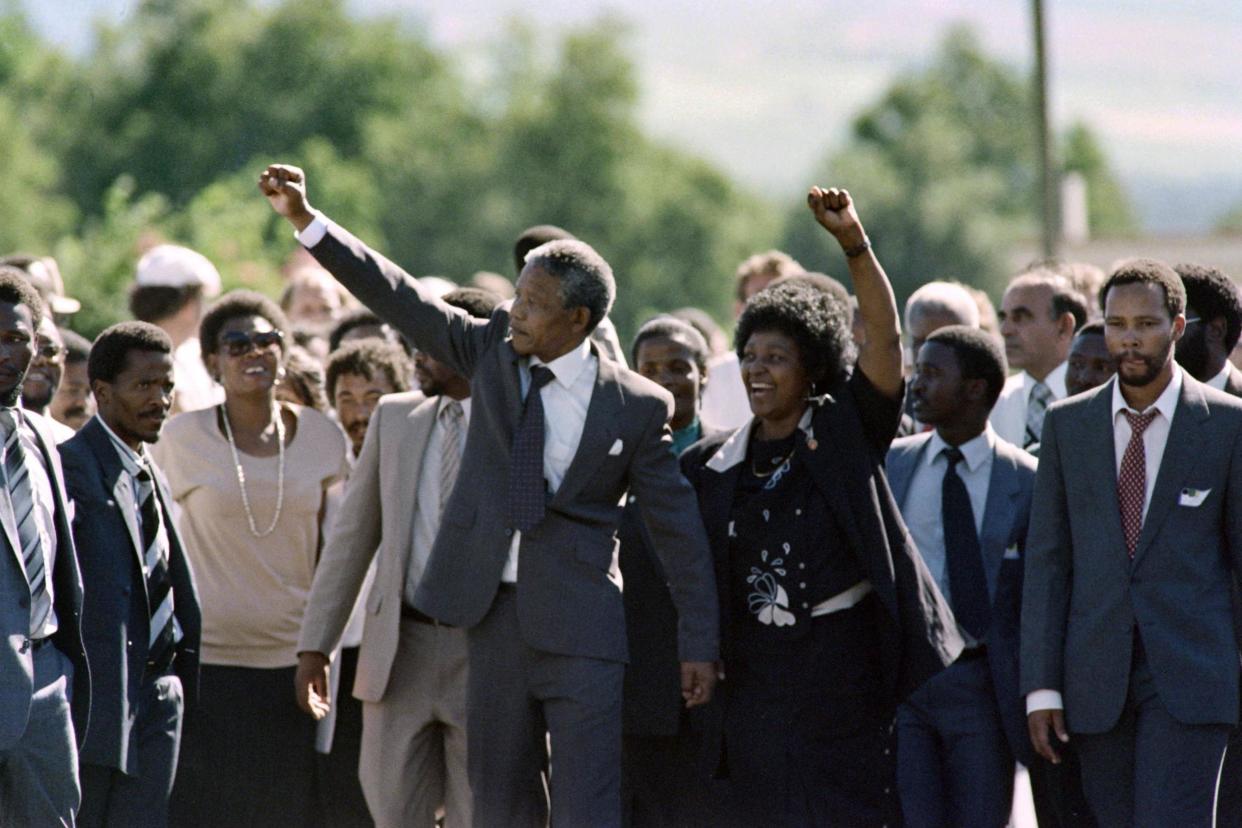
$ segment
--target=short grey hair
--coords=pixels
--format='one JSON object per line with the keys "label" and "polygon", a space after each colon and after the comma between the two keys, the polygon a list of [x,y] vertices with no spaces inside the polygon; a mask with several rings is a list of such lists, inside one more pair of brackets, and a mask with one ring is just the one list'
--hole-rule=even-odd
{"label": "short grey hair", "polygon": [[586,307],[590,314],[587,333],[592,332],[609,312],[615,299],[616,289],[611,266],[589,245],[577,239],[558,239],[544,244],[530,251],[526,257],[526,266],[537,266],[559,280],[563,306],[567,308]]}
{"label": "short grey hair", "polygon": [[960,324],[975,328],[980,327],[980,313],[979,308],[973,297],[962,285],[943,281],[932,281],[920,286],[907,300],[904,313],[906,326],[909,327],[913,318],[925,315],[952,316]]}

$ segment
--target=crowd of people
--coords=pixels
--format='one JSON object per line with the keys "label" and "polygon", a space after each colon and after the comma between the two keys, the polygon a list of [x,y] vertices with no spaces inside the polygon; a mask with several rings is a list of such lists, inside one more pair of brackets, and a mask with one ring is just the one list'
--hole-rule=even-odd
{"label": "crowd of people", "polygon": [[192,249],[162,243],[141,255],[128,299],[133,317],[87,341],[69,328],[76,310],[52,259],[13,254],[0,262],[0,533],[10,550],[0,571],[0,826],[761,826],[1006,826],[1025,777],[1040,826],[1242,826],[1242,660],[1242,372],[1229,361],[1242,333],[1242,300],[1228,276],[1208,266],[1130,259],[1110,269],[1045,261],[1012,278],[997,309],[983,292],[957,282],[924,283],[901,311],[849,193],[811,187],[809,211],[845,254],[848,282],[810,271],[779,250],[753,255],[737,268],[734,344],[705,312],[685,307],[649,319],[625,349],[608,317],[619,286],[608,263],[585,242],[550,224],[529,228],[515,242],[515,281],[481,272],[464,285],[409,274],[310,206],[302,170],[273,164],[257,185],[298,239],[281,297],[222,288],[215,266]]}

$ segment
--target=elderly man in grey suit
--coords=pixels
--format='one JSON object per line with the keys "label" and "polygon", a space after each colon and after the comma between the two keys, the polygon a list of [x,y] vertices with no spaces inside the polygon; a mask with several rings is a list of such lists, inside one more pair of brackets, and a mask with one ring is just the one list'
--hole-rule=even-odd
{"label": "elderly man in grey suit", "polygon": [[22,273],[12,268],[0,267],[0,442],[4,449],[0,470],[0,613],[0,779],[0,826],[73,825],[80,798],[77,751],[85,735],[89,705],[89,675],[80,630],[83,595],[59,456],[47,424],[41,416],[17,408],[23,379],[38,343],[37,333],[44,304]]}
{"label": "elderly man in grey suit", "polygon": [[[373,414],[336,523],[328,539],[316,573],[303,622],[296,680],[299,705],[313,712],[327,694],[328,656],[339,642],[372,560],[379,555],[376,581],[366,602],[366,619],[353,692],[364,702],[359,775],[370,812],[378,828],[431,828],[442,805],[446,828],[469,827],[473,808],[467,776],[466,713],[467,644],[464,630],[442,624],[414,608],[413,599],[426,567],[440,525],[442,509],[456,479],[471,413],[470,384],[465,378],[420,352],[415,361],[421,391],[384,396]],[[444,302],[485,320],[497,304],[496,297],[479,290],[463,289],[445,295]]]}
{"label": "elderly man in grey suit", "polygon": [[627,645],[616,545],[622,498],[629,489],[646,504],[644,515],[678,610],[683,697],[693,706],[711,698],[718,647],[718,617],[711,558],[693,494],[677,468],[666,423],[673,401],[665,390],[609,360],[587,338],[612,305],[615,289],[610,268],[586,243],[568,240],[552,242],[528,253],[511,308],[498,309],[488,321],[474,319],[425,292],[404,271],[308,207],[302,170],[277,164],[264,170],[258,184],[277,212],[289,219],[309,252],[363,302],[429,354],[471,379],[472,414],[458,484],[445,506],[440,530],[413,602],[418,610],[442,622],[467,628],[470,666],[468,689],[468,756],[476,826],[544,825],[548,813],[540,778],[550,744],[551,820],[563,826],[620,824],[621,700]]}
{"label": "elderly man in grey suit", "polygon": [[1210,826],[1223,748],[1239,713],[1238,643],[1232,623],[1230,573],[1242,571],[1242,403],[1195,380],[1173,362],[1174,345],[1184,332],[1186,294],[1176,273],[1164,263],[1139,259],[1120,264],[1101,291],[1109,352],[1118,360],[1118,376],[1101,387],[1052,407],[1045,421],[1027,554],[1022,625],[1021,686],[1027,699],[1028,725],[1036,751],[1052,762],[1059,759],[1056,743],[1074,740],[1079,750],[1085,794],[1102,826]]}

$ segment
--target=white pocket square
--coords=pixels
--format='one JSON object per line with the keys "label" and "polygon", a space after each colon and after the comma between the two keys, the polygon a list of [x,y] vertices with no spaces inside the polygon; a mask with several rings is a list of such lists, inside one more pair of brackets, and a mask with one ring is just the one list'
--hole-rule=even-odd
{"label": "white pocket square", "polygon": [[1187,488],[1181,490],[1178,503],[1182,506],[1193,507],[1199,507],[1210,493],[1212,489],[1200,490]]}
{"label": "white pocket square", "polygon": [[608,453],[609,456],[616,456],[620,455],[623,449],[623,441],[618,437],[612,445]]}
{"label": "white pocket square", "polygon": [[1008,560],[1016,560],[1020,559],[1020,552],[1017,544],[1014,544],[1007,547],[1002,558]]}

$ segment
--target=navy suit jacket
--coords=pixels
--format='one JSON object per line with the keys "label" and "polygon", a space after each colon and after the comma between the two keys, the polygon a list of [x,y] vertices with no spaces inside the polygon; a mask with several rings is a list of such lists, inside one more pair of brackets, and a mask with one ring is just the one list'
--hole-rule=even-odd
{"label": "navy suit jacket", "polygon": [[[1024,698],[1019,694],[1018,681],[1021,599],[1023,582],[1023,564],[1037,462],[1022,449],[997,437],[995,445],[980,538],[980,543],[992,612],[992,620],[985,643],[997,704],[1009,744],[1016,758],[1028,766],[1034,758],[1027,731]],[[929,432],[896,439],[888,453],[886,469],[895,500],[899,505],[904,503],[915,471],[926,459],[926,449],[933,433]]]}
{"label": "navy suit jacket", "polygon": [[[65,470],[66,488],[74,503],[73,533],[78,542],[83,583],[86,591],[82,631],[95,685],[91,733],[81,749],[81,761],[136,772],[136,757],[131,753],[137,735],[134,728],[148,652],[150,613],[141,559],[141,517],[131,511],[126,473],[112,441],[97,418],[92,418],[75,436],[60,446]],[[169,568],[174,600],[174,611],[183,633],[174,665],[188,706],[196,696],[201,617],[195,585],[169,506],[173,503],[161,471],[151,464],[169,541]]]}
{"label": "navy suit jacket", "polygon": [[[73,725],[80,746],[87,732],[91,695],[90,675],[80,629],[83,600],[83,591],[68,509],[69,500],[65,493],[59,453],[45,420],[38,414],[22,412],[36,438],[52,486],[57,548],[51,577],[58,628],[52,637],[53,644],[70,660],[74,668],[71,698]],[[30,591],[20,560],[20,548],[16,540],[17,530],[7,497],[0,506],[0,568],[0,634],[4,643],[0,645],[0,750],[19,740],[26,729],[33,687],[33,648],[28,637],[30,624]]]}

